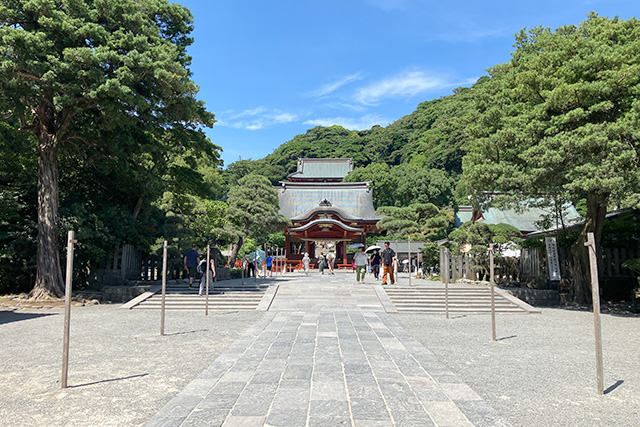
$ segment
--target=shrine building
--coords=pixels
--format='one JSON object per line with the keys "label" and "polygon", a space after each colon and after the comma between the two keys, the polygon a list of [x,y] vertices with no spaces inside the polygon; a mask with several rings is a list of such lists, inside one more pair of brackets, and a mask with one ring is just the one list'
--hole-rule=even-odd
{"label": "shrine building", "polygon": [[304,158],[298,160],[297,171],[288,176],[289,182],[282,182],[278,190],[280,209],[279,213],[291,220],[292,225],[285,230],[286,242],[286,260],[300,260],[306,251],[313,260],[322,252],[334,251],[336,258],[336,264],[348,264],[347,249],[349,244],[359,242],[366,245],[366,236],[368,232],[377,231],[376,223],[382,218],[375,213],[370,182],[343,182],[344,178],[352,171],[354,166],[352,159],[326,159]]}

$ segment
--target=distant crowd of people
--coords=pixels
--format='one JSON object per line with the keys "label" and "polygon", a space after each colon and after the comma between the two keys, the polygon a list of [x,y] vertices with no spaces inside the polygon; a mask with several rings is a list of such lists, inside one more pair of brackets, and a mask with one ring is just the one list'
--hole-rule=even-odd
{"label": "distant crowd of people", "polygon": [[[353,256],[352,267],[356,273],[356,283],[361,284],[365,283],[365,277],[367,273],[373,274],[376,281],[381,280],[383,285],[394,284],[398,269],[398,260],[395,252],[390,246],[390,242],[385,242],[383,251],[377,246],[366,252],[363,244]],[[200,278],[199,289],[199,294],[203,295],[206,285],[207,275],[203,274],[206,269],[211,284],[215,280],[216,276],[215,262],[213,250],[210,251],[210,267],[206,268],[206,254],[200,255],[195,244],[186,252],[184,258],[184,268],[187,272],[189,279],[189,289],[193,289],[193,281]],[[266,258],[257,259],[255,254],[243,257],[238,263],[247,273],[247,277],[253,277],[262,276],[261,271],[265,266],[264,277],[272,277],[274,266],[274,257],[268,252]],[[324,275],[326,270],[329,275],[334,275],[336,256],[333,250],[329,250],[326,254],[322,250],[317,258],[317,264],[320,275]],[[308,253],[304,253],[301,263],[305,274],[309,275],[312,259]],[[425,271],[414,264],[416,276],[421,278],[425,277]],[[427,274],[432,276],[434,267],[427,267]],[[408,264],[404,266],[407,271],[411,268]]]}
{"label": "distant crowd of people", "polygon": [[[380,252],[377,248],[368,253],[364,249],[364,245],[358,248],[358,251],[354,254],[352,263],[356,273],[356,282],[360,284],[364,283],[366,273],[373,273],[376,280],[382,279],[382,284],[385,285],[389,282],[395,285],[395,276],[398,270],[397,265],[398,261],[394,250],[390,248],[390,242],[384,242],[385,249]],[[329,274],[334,274],[335,253],[331,251],[326,254],[322,251],[317,258],[319,274],[324,275],[326,268]],[[310,270],[311,260],[309,254],[305,252],[302,259],[303,271],[308,275]]]}

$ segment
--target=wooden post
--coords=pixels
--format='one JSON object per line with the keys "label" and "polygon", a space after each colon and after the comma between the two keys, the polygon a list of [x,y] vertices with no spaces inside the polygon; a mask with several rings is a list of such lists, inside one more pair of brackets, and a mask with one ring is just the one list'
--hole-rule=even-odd
{"label": "wooden post", "polygon": [[443,284],[444,282],[444,275],[445,265],[444,256],[445,248],[441,246],[439,253],[439,257],[440,263],[439,261],[440,275],[440,280]]}
{"label": "wooden post", "polygon": [[162,282],[162,288],[161,311],[161,336],[164,336],[165,324],[165,318],[166,286],[166,280],[167,274],[166,276],[167,264],[167,242],[165,239],[163,246],[163,259]]}
{"label": "wooden post", "polygon": [[409,266],[408,264],[409,270],[409,286],[413,285],[412,284],[411,279],[412,272],[411,263],[411,253],[410,240],[410,236],[408,236],[408,256]]}
{"label": "wooden post", "polygon": [[207,245],[207,250],[206,267],[205,271],[206,277],[206,289],[205,310],[205,316],[208,316],[209,294],[209,290],[210,272],[209,274],[210,268],[210,245]]}
{"label": "wooden post", "polygon": [[[457,274],[456,257],[454,256],[452,257],[450,252],[449,251],[448,262],[449,266],[450,264],[451,274],[451,280],[453,283],[457,282]],[[453,261],[452,265],[451,261]]]}
{"label": "wooden post", "polygon": [[241,272],[241,283],[243,287],[244,285],[244,280],[245,270],[244,266],[245,256],[245,238],[243,235],[242,240],[242,253]]}
{"label": "wooden post", "polygon": [[587,241],[584,245],[588,247],[590,262],[590,267],[592,286],[592,294],[594,318],[595,336],[596,356],[597,390],[599,395],[604,395],[603,363],[602,342],[602,337],[600,317],[600,306],[599,283],[598,276],[597,255],[594,234],[590,231],[587,235]]}
{"label": "wooden post", "polygon": [[449,319],[448,302],[448,290],[450,269],[449,262],[450,258],[449,249],[445,247],[444,252],[444,256],[445,272],[444,270],[445,278],[445,314],[447,319]]}
{"label": "wooden post", "polygon": [[496,341],[496,327],[495,310],[494,287],[495,282],[494,269],[494,245],[490,244],[489,250],[490,254],[490,278],[491,300],[491,310],[492,332],[492,337],[493,341]]}
{"label": "wooden post", "polygon": [[63,364],[62,371],[61,388],[67,388],[68,369],[69,359],[69,346],[70,324],[70,314],[72,290],[73,259],[74,253],[74,244],[77,242],[74,238],[74,231],[68,231],[67,252],[66,280],[65,293],[65,306],[64,325],[63,348]]}

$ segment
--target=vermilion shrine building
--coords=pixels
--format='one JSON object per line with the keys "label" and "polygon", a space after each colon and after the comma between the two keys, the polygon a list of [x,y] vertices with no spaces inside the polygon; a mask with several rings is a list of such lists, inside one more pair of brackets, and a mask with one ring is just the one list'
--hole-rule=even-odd
{"label": "vermilion shrine building", "polygon": [[350,243],[359,242],[366,244],[366,236],[368,232],[376,231],[376,224],[381,218],[375,214],[372,197],[372,191],[368,182],[342,182],[346,176],[354,168],[352,159],[316,159],[306,158],[298,160],[297,171],[288,176],[289,182],[282,182],[278,189],[281,214],[291,220],[292,225],[285,230],[286,240],[286,259],[291,260],[300,260],[306,251],[314,259],[321,250],[326,254],[329,248],[335,250],[337,263],[347,264],[347,247]]}

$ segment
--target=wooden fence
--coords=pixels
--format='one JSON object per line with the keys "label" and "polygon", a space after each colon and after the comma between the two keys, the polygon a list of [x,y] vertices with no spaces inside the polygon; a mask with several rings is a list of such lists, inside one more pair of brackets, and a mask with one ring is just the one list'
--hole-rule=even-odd
{"label": "wooden fence", "polygon": [[[450,254],[449,270],[448,272],[450,280],[455,282],[460,279],[476,280],[489,280],[488,260],[485,265],[477,261],[474,257],[467,253],[463,254]],[[519,281],[518,258],[496,258],[495,267],[495,275],[496,281]],[[440,249],[440,263],[441,281],[444,281],[446,272],[442,270],[444,253],[444,248]]]}
{"label": "wooden fence", "polygon": [[[100,285],[123,285],[128,282],[139,281],[153,281],[160,280],[162,276],[162,257],[154,254],[144,254],[133,246],[125,244],[114,246],[112,250],[107,255],[98,269],[96,270],[95,275]],[[184,265],[181,258],[170,258],[167,262],[167,279],[177,279],[185,277]]]}
{"label": "wooden fence", "polygon": [[[599,252],[599,277],[604,280],[611,279],[625,279],[637,277],[634,272],[621,266],[628,259],[640,258],[640,246],[633,248],[614,248],[604,247]],[[545,280],[549,279],[546,251],[544,248],[526,248],[522,250],[520,261],[520,277],[521,281],[525,282]],[[558,248],[558,253],[560,264],[561,273],[563,278],[571,276],[569,267],[570,259],[569,249],[565,248]]]}

